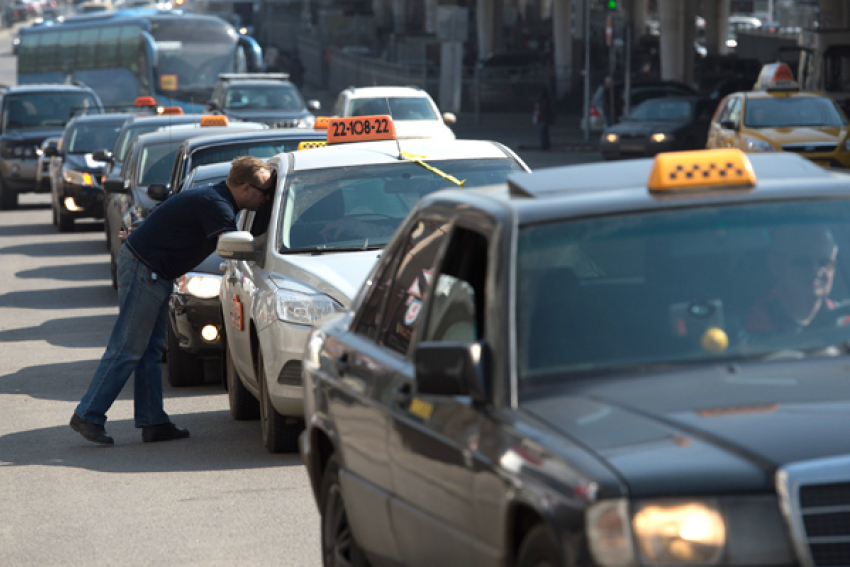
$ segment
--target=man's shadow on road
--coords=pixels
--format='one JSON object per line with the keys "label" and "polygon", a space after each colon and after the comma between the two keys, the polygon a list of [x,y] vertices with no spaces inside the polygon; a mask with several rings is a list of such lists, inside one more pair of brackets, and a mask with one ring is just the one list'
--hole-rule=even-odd
{"label": "man's shadow on road", "polygon": [[258,422],[236,422],[231,419],[227,410],[200,413],[171,415],[174,422],[189,429],[192,436],[188,439],[154,443],[142,443],[140,429],[135,428],[132,420],[107,421],[106,428],[116,441],[114,446],[98,445],[85,440],[67,425],[13,433],[0,437],[0,466],[57,466],[72,467],[107,473],[147,473],[231,470],[302,465],[298,453],[278,455],[268,453],[257,440]]}

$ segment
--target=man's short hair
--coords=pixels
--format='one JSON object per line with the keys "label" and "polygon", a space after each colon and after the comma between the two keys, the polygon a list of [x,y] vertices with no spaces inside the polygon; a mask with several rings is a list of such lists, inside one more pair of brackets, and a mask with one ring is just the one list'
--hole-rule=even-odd
{"label": "man's short hair", "polygon": [[254,183],[258,181],[257,177],[257,173],[263,170],[271,172],[269,165],[259,158],[251,156],[241,156],[234,159],[231,163],[231,169],[228,175],[227,182],[233,186],[238,186],[247,183]]}

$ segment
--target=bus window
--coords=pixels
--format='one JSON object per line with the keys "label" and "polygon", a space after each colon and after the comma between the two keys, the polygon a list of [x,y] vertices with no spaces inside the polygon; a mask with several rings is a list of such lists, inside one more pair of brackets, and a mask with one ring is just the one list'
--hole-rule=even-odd
{"label": "bus window", "polygon": [[850,46],[843,45],[831,47],[825,51],[823,65],[824,90],[828,92],[841,92],[850,90]]}

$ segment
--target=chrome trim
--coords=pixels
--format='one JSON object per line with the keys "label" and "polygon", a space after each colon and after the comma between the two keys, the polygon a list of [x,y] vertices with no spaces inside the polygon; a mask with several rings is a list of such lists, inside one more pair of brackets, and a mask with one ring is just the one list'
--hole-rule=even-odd
{"label": "chrome trim", "polygon": [[[850,539],[840,536],[827,538],[823,537],[808,538],[803,520],[804,514],[800,505],[800,490],[802,486],[850,482],[850,455],[839,456],[788,464],[778,469],[775,475],[775,485],[780,498],[781,508],[789,527],[794,547],[802,567],[815,567],[809,544],[850,541]],[[814,510],[823,511],[825,507],[819,506],[806,510],[808,515]],[[832,512],[841,507],[836,507]]]}

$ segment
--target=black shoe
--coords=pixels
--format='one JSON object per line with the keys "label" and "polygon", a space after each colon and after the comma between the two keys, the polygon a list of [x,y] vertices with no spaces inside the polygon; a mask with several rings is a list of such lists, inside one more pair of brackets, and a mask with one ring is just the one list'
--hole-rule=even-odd
{"label": "black shoe", "polygon": [[106,445],[114,445],[114,439],[106,433],[104,426],[84,420],[74,413],[70,421],[70,425],[73,430],[77,432],[86,439],[93,442]]}
{"label": "black shoe", "polygon": [[177,426],[170,422],[168,423],[151,426],[143,427],[142,436],[144,442],[152,442],[165,441],[184,438],[188,438],[190,434],[188,430]]}

